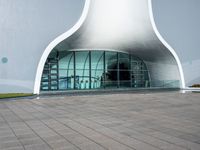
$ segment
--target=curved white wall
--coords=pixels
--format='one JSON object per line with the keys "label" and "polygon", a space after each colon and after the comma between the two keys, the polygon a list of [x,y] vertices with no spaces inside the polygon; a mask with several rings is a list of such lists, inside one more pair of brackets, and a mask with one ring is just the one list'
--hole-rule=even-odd
{"label": "curved white wall", "polygon": [[34,94],[39,94],[40,90],[40,85],[43,69],[47,58],[51,51],[61,42],[75,33],[81,26],[85,20],[87,16],[89,9],[90,4],[90,0],[86,0],[85,3],[82,15],[81,16],[77,23],[69,30],[58,37],[49,44],[43,53],[41,58],[40,59],[37,69],[35,80],[34,89]]}
{"label": "curved white wall", "polygon": [[[85,10],[79,22],[71,30],[64,34],[59,37],[48,46],[43,55],[38,68],[35,85],[35,93],[39,93],[40,82],[42,71],[45,61],[52,49],[56,46],[55,49],[61,50],[78,49],[87,49],[91,50],[106,49],[110,49],[124,51],[131,53],[143,59],[146,63],[149,69],[151,76],[151,80],[180,80],[181,82],[180,87],[184,87],[184,79],[180,62],[175,52],[162,38],[158,32],[155,26],[152,13],[151,6],[151,1],[145,0],[117,0],[119,1],[111,0],[94,0],[92,1],[86,0]],[[84,24],[81,26],[82,22]],[[88,14],[86,18],[87,12]],[[80,28],[78,29],[78,25]]]}
{"label": "curved white wall", "polygon": [[[18,1],[10,0],[0,0],[0,93],[17,92],[30,92],[37,91],[35,87],[36,72],[38,69],[38,64],[45,49],[54,39],[71,28],[81,16],[85,2],[84,0],[61,0],[57,1],[51,0],[22,0]],[[153,4],[153,13],[156,25],[159,31],[164,38],[174,49],[178,55],[182,65],[186,83],[187,86],[200,82],[200,68],[199,64],[200,59],[199,48],[199,26],[200,21],[197,19],[199,15],[200,5],[199,0],[172,0],[162,1],[152,0]],[[136,39],[132,38],[129,42],[123,41],[122,36],[112,38],[116,40],[120,40],[119,45],[123,44],[123,48],[119,47],[109,47],[112,49],[116,48],[122,50],[132,50],[136,54],[141,56],[146,62],[153,72],[156,72],[153,77],[156,78],[161,74],[164,78],[168,78],[167,75],[173,74],[174,69],[177,76],[180,75],[178,68],[179,67],[174,55],[170,64],[164,56],[172,56],[168,49],[164,50],[165,48],[163,42],[159,42],[159,45],[155,46],[155,44],[160,40],[153,30],[151,23],[150,17],[138,18],[135,16],[125,23],[121,22],[121,27],[125,27],[128,29],[128,22],[133,25],[135,20],[140,24],[142,21],[146,26],[148,23],[148,28],[143,29],[138,27],[137,39],[145,38],[146,33],[151,31],[149,41],[144,39],[144,42],[138,43]],[[72,48],[87,48],[86,45],[78,44],[79,47],[74,46],[81,40],[76,33],[74,44],[68,41],[73,39],[69,38],[64,42],[62,42],[57,46],[62,47],[67,43],[71,43],[67,47]],[[136,10],[137,11],[144,10],[145,14],[141,13],[142,17],[151,15],[147,13],[148,9],[148,0],[137,1],[141,3],[145,3],[144,7],[140,7],[138,2]],[[106,48],[100,45],[88,45],[94,43],[98,38],[87,39],[85,35],[85,38],[88,48]],[[160,68],[167,65],[171,70],[170,72],[166,71],[153,70],[157,64],[158,68]],[[114,26],[113,31],[120,29],[116,34],[122,32],[120,26]],[[112,24],[108,19],[107,24],[104,28],[112,28]],[[154,55],[159,57],[154,57],[148,58],[149,54],[146,48]],[[1,60],[5,57],[9,58],[6,64]],[[160,53],[156,50],[160,48],[163,49],[163,53]],[[83,28],[81,28],[77,33],[83,33]],[[134,33],[132,28],[132,30],[126,30],[126,32]],[[118,22],[117,18],[113,18],[113,21]],[[98,12],[102,13],[100,5]],[[109,11],[110,15],[114,15],[115,13]],[[125,7],[125,4],[121,3],[121,7]],[[110,2],[110,4],[115,1],[106,0]],[[122,13],[128,13],[129,9]],[[109,37],[103,37],[109,41]],[[134,44],[136,49],[133,50],[133,44]],[[110,9],[108,4],[106,10]],[[123,19],[127,20],[128,15]],[[106,44],[106,41],[102,41],[102,43]],[[129,3],[137,2],[134,0]],[[122,15],[118,13],[119,17]],[[102,34],[97,32],[100,36]],[[125,35],[128,37],[129,33]],[[91,27],[93,26],[91,21]],[[147,43],[153,43],[152,45]],[[139,10],[138,8],[143,8]],[[87,27],[83,25],[82,27]]]}
{"label": "curved white wall", "polygon": [[182,65],[185,78],[186,86],[191,86],[191,85],[200,83],[200,52],[199,48],[200,36],[200,29],[199,31],[200,23],[199,15],[200,13],[200,0],[168,0],[164,1],[152,0],[153,9],[154,17],[157,27],[159,31],[168,43],[174,48],[180,59]]}
{"label": "curved white wall", "polygon": [[[52,0],[0,0],[0,93],[20,92],[27,93],[33,93],[36,72],[39,61],[47,45],[58,36],[63,33],[70,29],[77,21],[80,17],[85,3],[83,0],[58,0],[60,1]],[[2,59],[7,56],[8,62],[3,64]]]}

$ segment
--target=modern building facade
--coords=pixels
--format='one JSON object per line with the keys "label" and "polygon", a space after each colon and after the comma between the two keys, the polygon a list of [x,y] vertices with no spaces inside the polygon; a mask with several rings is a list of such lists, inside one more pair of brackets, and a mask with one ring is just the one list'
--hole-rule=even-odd
{"label": "modern building facade", "polygon": [[[164,15],[160,18],[159,13],[165,14],[167,12],[158,10],[161,7],[168,7],[160,2],[148,0],[87,0],[83,1],[79,0],[61,0],[58,2],[50,1],[36,2],[22,0],[17,2],[10,0],[6,1],[0,0],[1,13],[0,26],[1,37],[0,48],[1,54],[0,92],[31,92],[38,94],[42,91],[50,91],[81,90],[129,88],[133,89],[136,88],[183,88],[199,82],[200,66],[198,62],[200,58],[196,49],[185,49],[185,45],[190,45],[189,40],[187,44],[180,44],[181,37],[174,39],[174,34],[170,35],[171,31],[164,28],[162,24],[165,20]],[[194,0],[186,3],[192,4],[192,6],[183,3],[181,4],[191,9],[198,8],[199,1]],[[160,34],[159,30],[160,28],[168,41],[175,41],[172,48]],[[191,56],[186,56],[186,51],[190,51]],[[182,2],[177,0],[177,6]],[[176,7],[180,13],[181,8]],[[168,6],[172,6],[169,0]],[[163,25],[166,26],[170,24],[166,23]],[[183,30],[188,30],[184,26]],[[195,72],[190,71],[195,69]],[[174,2],[173,7],[176,6]]]}
{"label": "modern building facade", "polygon": [[61,90],[72,90],[76,89],[80,90],[87,89],[97,89],[130,88],[137,88],[150,87],[150,81],[149,72],[145,63],[139,58],[127,53],[121,52],[114,50],[95,50],[80,50],[64,51],[60,51],[56,50],[50,53],[45,64],[41,80],[41,85],[40,90],[44,91]]}

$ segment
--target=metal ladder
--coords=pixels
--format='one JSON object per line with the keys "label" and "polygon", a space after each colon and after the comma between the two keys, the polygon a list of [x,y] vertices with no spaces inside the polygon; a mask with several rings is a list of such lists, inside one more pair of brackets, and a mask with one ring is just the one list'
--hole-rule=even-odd
{"label": "metal ladder", "polygon": [[59,89],[59,62],[58,64],[59,59],[57,57],[55,58],[48,58],[44,66],[43,75],[42,74],[41,85],[41,89],[42,91],[57,90]]}

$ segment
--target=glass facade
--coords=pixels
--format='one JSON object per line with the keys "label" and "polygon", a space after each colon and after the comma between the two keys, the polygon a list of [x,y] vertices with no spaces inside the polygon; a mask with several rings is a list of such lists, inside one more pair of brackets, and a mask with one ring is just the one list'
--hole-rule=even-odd
{"label": "glass facade", "polygon": [[45,64],[42,77],[41,84],[41,91],[62,90],[73,90],[96,89],[103,89],[126,88],[137,88],[148,87],[150,86],[149,79],[149,74],[146,66],[144,62],[140,59],[130,54],[113,51],[53,51],[49,56]]}

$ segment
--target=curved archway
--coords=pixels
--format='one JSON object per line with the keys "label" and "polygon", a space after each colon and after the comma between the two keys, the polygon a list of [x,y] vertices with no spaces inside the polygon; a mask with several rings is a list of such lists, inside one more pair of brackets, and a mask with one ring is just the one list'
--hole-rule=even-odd
{"label": "curved archway", "polygon": [[89,9],[91,0],[85,0],[85,3],[82,15],[81,16],[77,23],[69,30],[58,37],[53,41],[49,44],[42,55],[38,65],[35,79],[34,88],[34,92],[32,93],[36,94],[39,94],[40,92],[40,84],[43,70],[45,62],[48,56],[55,46],[61,42],[65,39],[69,37],[79,29],[84,22],[87,16]]}
{"label": "curved archway", "polygon": [[[39,63],[35,80],[34,93],[39,95],[40,89],[40,85],[42,73],[43,68],[46,60],[49,54],[55,47],[60,50],[67,49],[119,49],[123,51],[128,53],[133,54],[141,58],[146,63],[148,68],[151,75],[152,80],[178,80],[181,82],[180,86],[181,88],[185,87],[184,77],[182,67],[179,59],[175,52],[160,35],[157,29],[154,21],[152,8],[152,4],[151,0],[117,0],[119,1],[111,0],[100,0],[102,1],[95,0],[91,1],[87,0],[86,1],[83,13],[79,21],[73,28],[57,38],[46,48],[41,58]],[[104,10],[102,13],[102,8]]]}

